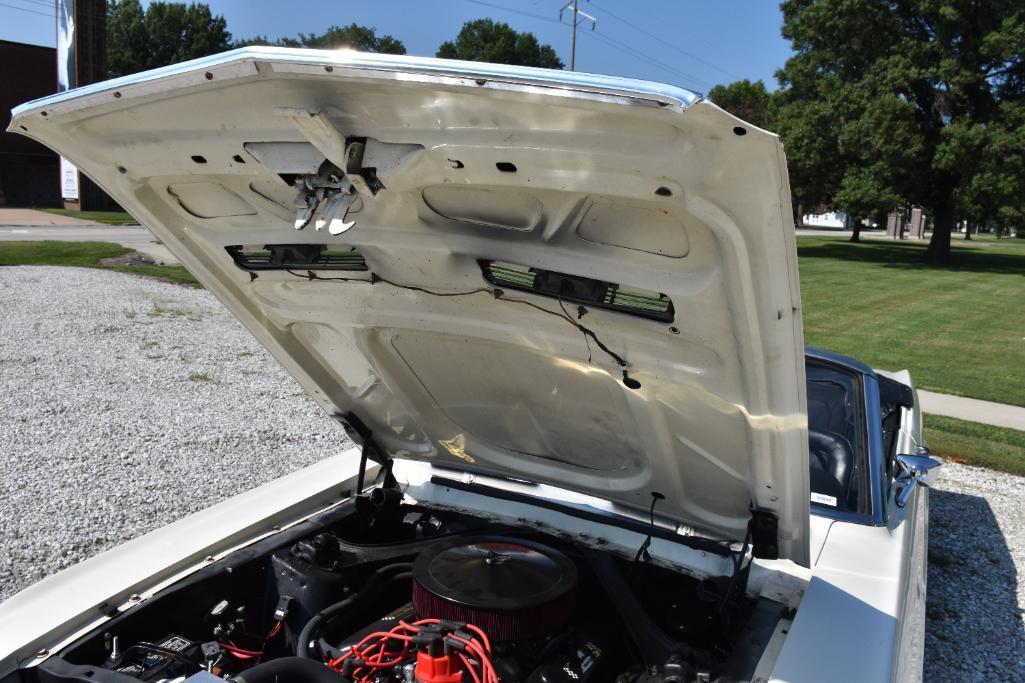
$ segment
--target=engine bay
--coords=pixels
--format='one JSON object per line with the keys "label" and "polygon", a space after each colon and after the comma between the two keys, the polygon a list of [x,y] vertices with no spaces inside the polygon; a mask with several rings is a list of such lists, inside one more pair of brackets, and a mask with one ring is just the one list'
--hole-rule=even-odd
{"label": "engine bay", "polygon": [[212,563],[127,611],[111,607],[103,627],[83,637],[24,674],[35,679],[24,683],[215,683],[215,678],[236,683],[452,682],[468,683],[586,681],[648,682],[750,680],[772,634],[789,615],[784,605],[744,593],[749,565],[739,555],[733,576],[698,578],[650,563],[642,545],[633,559],[602,550],[600,539],[588,544],[533,527],[500,524],[458,512],[439,510],[404,502],[398,489],[376,488],[342,506],[273,535]]}

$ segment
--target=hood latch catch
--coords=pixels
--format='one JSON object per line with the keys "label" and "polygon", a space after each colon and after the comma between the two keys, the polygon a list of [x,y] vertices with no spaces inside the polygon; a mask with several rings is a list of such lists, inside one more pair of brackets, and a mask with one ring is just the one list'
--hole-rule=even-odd
{"label": "hood latch catch", "polygon": [[341,234],[353,226],[356,221],[344,221],[350,208],[360,198],[355,187],[343,171],[330,161],[324,161],[316,174],[297,175],[293,185],[297,192],[294,202],[296,213],[294,224],[296,231],[307,227],[320,207],[320,213],[315,222],[315,229],[319,231],[326,227],[331,235]]}

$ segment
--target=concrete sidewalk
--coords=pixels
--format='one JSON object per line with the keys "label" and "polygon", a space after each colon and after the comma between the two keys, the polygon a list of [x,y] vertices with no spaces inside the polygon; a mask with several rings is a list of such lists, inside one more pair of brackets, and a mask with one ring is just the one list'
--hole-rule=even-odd
{"label": "concrete sidewalk", "polygon": [[923,412],[1001,427],[1025,431],[1025,407],[1021,407],[919,390],[918,394]]}
{"label": "concrete sidewalk", "polygon": [[0,226],[9,227],[76,226],[97,226],[103,224],[93,221],[26,208],[0,207]]}

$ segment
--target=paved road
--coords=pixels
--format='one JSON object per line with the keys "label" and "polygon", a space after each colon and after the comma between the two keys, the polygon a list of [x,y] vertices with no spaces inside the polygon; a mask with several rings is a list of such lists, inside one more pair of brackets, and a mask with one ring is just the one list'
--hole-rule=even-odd
{"label": "paved road", "polygon": [[[853,232],[849,230],[820,229],[796,228],[795,232],[798,237],[825,237],[850,238]],[[866,235],[872,233],[865,233]]]}
{"label": "paved road", "polygon": [[[796,228],[795,232],[798,237],[828,237],[848,239],[852,236],[853,232],[851,230],[831,229]],[[882,230],[871,230],[863,229],[860,234],[864,238],[877,238],[886,239],[886,233]],[[932,233],[927,233],[928,237]]]}
{"label": "paved road", "polygon": [[97,223],[85,224],[80,223],[73,225],[16,225],[0,224],[0,240],[30,240],[89,241],[106,241],[131,246],[153,242],[155,238],[148,230],[140,226],[111,226]]}
{"label": "paved road", "polygon": [[157,242],[154,236],[147,229],[140,226],[112,226],[95,223],[57,226],[51,225],[5,225],[6,216],[0,216],[0,241],[42,241],[47,240],[70,241],[100,241],[116,243],[148,255],[158,264],[173,265],[180,263],[167,248]]}

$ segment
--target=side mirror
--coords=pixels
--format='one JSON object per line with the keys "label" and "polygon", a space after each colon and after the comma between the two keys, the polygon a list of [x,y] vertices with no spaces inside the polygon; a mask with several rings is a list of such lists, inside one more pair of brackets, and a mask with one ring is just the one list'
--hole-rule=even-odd
{"label": "side mirror", "polygon": [[895,458],[899,471],[896,475],[896,482],[902,486],[896,493],[896,503],[898,507],[905,507],[912,491],[916,485],[931,486],[935,481],[938,467],[943,463],[932,457],[928,449],[920,446],[915,449],[915,454],[899,454]]}

